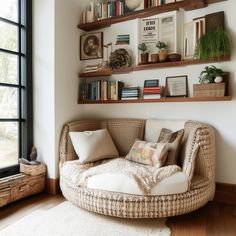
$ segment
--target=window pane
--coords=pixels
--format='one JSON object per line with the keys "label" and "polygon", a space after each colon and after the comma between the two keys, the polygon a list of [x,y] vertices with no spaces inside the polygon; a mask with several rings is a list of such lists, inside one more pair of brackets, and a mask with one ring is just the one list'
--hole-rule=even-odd
{"label": "window pane", "polygon": [[4,122],[0,123],[0,168],[8,167],[14,165],[18,164],[18,123],[14,122]]}
{"label": "window pane", "polygon": [[4,87],[0,87],[0,118],[18,118],[18,113],[17,109],[18,105],[18,89],[16,88]]}
{"label": "window pane", "polygon": [[18,49],[18,27],[4,22],[0,22],[0,48],[1,48],[13,51],[17,51]]}
{"label": "window pane", "polygon": [[18,56],[0,52],[0,84],[1,82],[3,83],[18,84]]}
{"label": "window pane", "polygon": [[0,17],[7,18],[5,19],[11,20],[17,22],[18,22],[18,0],[0,0]]}

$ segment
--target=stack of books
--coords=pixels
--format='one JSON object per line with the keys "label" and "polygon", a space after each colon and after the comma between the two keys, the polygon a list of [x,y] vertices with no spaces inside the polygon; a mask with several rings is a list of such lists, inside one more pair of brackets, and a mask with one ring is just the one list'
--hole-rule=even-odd
{"label": "stack of books", "polygon": [[143,99],[159,99],[161,98],[161,94],[162,90],[160,86],[159,85],[159,80],[145,80],[144,84],[143,93]]}
{"label": "stack of books", "polygon": [[102,69],[103,68],[101,63],[93,65],[86,65],[86,66],[83,70],[84,73],[95,72]]}
{"label": "stack of books", "polygon": [[116,44],[118,45],[123,44],[129,44],[130,42],[130,35],[128,34],[126,35],[119,35],[117,36],[117,40]]}
{"label": "stack of books", "polygon": [[122,89],[124,85],[124,83],[120,81],[113,81],[100,80],[96,81],[93,81],[88,83],[86,82],[80,84],[80,100],[98,100],[96,101],[103,100],[121,100],[122,93]]}
{"label": "stack of books", "polygon": [[120,99],[125,100],[130,100],[139,99],[139,87],[124,87],[122,90],[122,98]]}

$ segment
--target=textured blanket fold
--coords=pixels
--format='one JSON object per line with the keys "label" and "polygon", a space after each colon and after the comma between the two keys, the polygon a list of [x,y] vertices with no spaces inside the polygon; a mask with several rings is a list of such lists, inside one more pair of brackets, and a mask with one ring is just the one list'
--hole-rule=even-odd
{"label": "textured blanket fold", "polygon": [[180,167],[176,165],[171,165],[159,168],[154,167],[137,163],[121,158],[116,158],[95,166],[87,166],[80,169],[81,171],[79,175],[77,180],[78,185],[86,187],[88,178],[100,174],[112,173],[123,174],[134,179],[143,194],[149,194],[153,186],[160,181],[176,173],[181,171]]}

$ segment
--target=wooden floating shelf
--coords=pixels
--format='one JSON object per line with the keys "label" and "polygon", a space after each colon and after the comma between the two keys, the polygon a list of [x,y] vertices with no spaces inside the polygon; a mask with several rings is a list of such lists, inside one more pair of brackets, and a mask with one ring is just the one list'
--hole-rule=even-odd
{"label": "wooden floating shelf", "polygon": [[173,10],[178,10],[181,8],[187,11],[207,7],[208,4],[225,1],[226,0],[185,0],[183,1],[166,4],[159,6],[145,9],[125,14],[125,15],[113,17],[108,19],[100,20],[94,22],[82,24],[79,24],[77,27],[82,30],[87,31],[97,30],[103,28],[111,26],[113,24],[121,22],[135,19],[148,17],[166,12],[175,11]]}
{"label": "wooden floating shelf", "polygon": [[108,69],[101,70],[94,72],[84,73],[80,73],[79,76],[82,77],[92,77],[107,76],[111,76],[112,74],[116,74],[129,73],[134,71],[149,70],[154,69],[158,69],[172,67],[177,67],[193,65],[199,64],[212,63],[228,61],[230,61],[230,56],[228,55],[229,56],[224,56],[217,58],[206,60],[187,60],[172,62],[168,62],[151,64],[146,64],[134,66],[127,68],[114,70]]}
{"label": "wooden floating shelf", "polygon": [[233,100],[231,96],[225,96],[223,97],[178,97],[170,98],[152,99],[146,99],[128,100],[105,100],[93,101],[87,100],[83,101],[79,101],[79,104],[115,104],[134,103],[167,103],[186,102],[206,102],[229,101]]}

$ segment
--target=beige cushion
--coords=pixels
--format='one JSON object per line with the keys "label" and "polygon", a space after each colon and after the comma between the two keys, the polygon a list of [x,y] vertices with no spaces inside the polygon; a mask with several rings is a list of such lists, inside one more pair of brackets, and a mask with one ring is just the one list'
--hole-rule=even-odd
{"label": "beige cushion", "polygon": [[93,131],[75,132],[70,132],[69,134],[71,138],[73,146],[79,158],[79,162],[82,163],[86,163],[95,161],[108,158],[115,158],[119,156],[118,152],[112,140],[110,135],[106,129],[102,129],[100,130]]}
{"label": "beige cushion", "polygon": [[132,161],[143,164],[159,167],[163,166],[166,160],[167,156],[168,149],[167,148],[168,145],[164,143],[154,143],[137,140],[136,140],[127,156],[125,158]]}
{"label": "beige cushion", "polygon": [[183,129],[175,132],[172,132],[171,130],[163,128],[161,131],[158,141],[159,142],[164,143],[168,143],[168,156],[165,165],[175,165],[177,164],[177,160],[181,145],[184,132],[184,130]]}

